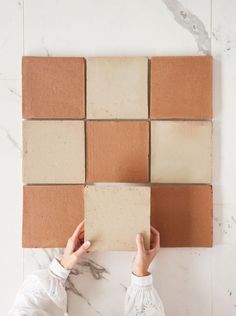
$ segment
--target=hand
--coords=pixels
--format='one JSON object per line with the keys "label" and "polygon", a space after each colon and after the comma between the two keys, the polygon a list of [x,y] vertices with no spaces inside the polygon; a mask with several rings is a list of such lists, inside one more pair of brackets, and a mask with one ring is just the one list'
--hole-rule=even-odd
{"label": "hand", "polygon": [[60,262],[63,267],[67,269],[73,269],[78,262],[80,261],[81,257],[89,248],[92,242],[88,241],[84,242],[84,221],[82,221],[77,227],[72,235],[68,240],[67,245],[64,251],[64,254]]}
{"label": "hand", "polygon": [[155,228],[151,227],[151,248],[150,250],[146,250],[144,246],[144,240],[142,234],[137,234],[136,239],[137,248],[137,252],[133,260],[132,271],[132,273],[136,275],[137,276],[145,276],[151,274],[148,272],[149,266],[154,258],[158,252],[160,248],[160,235],[158,231]]}

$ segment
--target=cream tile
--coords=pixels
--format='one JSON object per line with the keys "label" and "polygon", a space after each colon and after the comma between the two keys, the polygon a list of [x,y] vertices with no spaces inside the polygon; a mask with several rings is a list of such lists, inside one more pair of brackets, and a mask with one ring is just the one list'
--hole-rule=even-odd
{"label": "cream tile", "polygon": [[175,183],[210,183],[211,179],[212,159],[211,161],[212,133],[212,125],[210,121],[153,121],[151,124],[151,178],[152,182]]}
{"label": "cream tile", "polygon": [[86,186],[85,191],[85,239],[89,240],[93,243],[91,250],[117,251],[124,250],[136,250],[135,237],[138,232],[142,232],[144,235],[146,247],[149,247],[150,221],[150,187],[118,186]]}
{"label": "cream tile", "polygon": [[24,183],[83,183],[85,179],[85,161],[84,138],[84,123],[81,121],[23,121],[23,179]]}
{"label": "cream tile", "polygon": [[147,91],[148,69],[148,59],[144,57],[103,57],[98,58],[87,58],[87,117],[91,119],[102,119],[117,118],[126,119],[131,118],[135,119],[146,118],[148,117],[148,95]]}

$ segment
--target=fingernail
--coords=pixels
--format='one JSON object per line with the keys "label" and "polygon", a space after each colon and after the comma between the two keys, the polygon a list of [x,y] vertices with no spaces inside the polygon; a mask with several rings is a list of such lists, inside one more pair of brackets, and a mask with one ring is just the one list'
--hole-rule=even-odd
{"label": "fingernail", "polygon": [[91,245],[90,241],[86,241],[85,243],[85,247],[89,247]]}

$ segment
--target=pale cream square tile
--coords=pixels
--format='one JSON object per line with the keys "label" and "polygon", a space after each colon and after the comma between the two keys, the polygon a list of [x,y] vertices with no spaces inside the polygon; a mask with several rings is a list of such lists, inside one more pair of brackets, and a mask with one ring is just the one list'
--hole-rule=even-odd
{"label": "pale cream square tile", "polygon": [[87,118],[94,119],[109,119],[113,118],[127,119],[129,118],[136,119],[148,118],[148,59],[145,57],[92,57],[87,59]]}
{"label": "pale cream square tile", "polygon": [[23,179],[24,183],[33,183],[37,184],[44,183],[83,183],[85,180],[85,161],[84,128],[84,122],[80,121],[48,121],[23,121]]}
{"label": "pale cream square tile", "polygon": [[146,247],[149,248],[150,232],[150,187],[132,186],[103,186],[87,186],[85,189],[85,240],[90,240],[92,244],[91,250],[108,251],[117,251],[126,250],[130,251],[136,249],[135,238],[137,233],[143,233]]}
{"label": "pale cream square tile", "polygon": [[209,121],[152,121],[151,126],[151,181],[161,183],[211,183],[212,163],[212,123]]}

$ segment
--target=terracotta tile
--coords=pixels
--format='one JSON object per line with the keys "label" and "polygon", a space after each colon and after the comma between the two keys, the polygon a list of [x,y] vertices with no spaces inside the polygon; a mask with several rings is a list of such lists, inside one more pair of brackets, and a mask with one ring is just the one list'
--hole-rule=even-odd
{"label": "terracotta tile", "polygon": [[68,238],[69,238],[76,227],[84,218],[84,187],[81,185],[31,185],[27,186],[24,186],[23,195],[23,239],[22,243],[24,248],[50,248],[65,247]]}
{"label": "terracotta tile", "polygon": [[85,109],[85,62],[83,58],[77,57],[32,57],[24,56],[22,62],[23,95],[23,118],[72,118],[76,119],[80,118],[84,118]]}
{"label": "terracotta tile", "polygon": [[40,121],[23,121],[23,179],[24,183],[82,183],[85,181],[85,159],[84,136],[84,122],[80,121],[49,121]]}
{"label": "terracotta tile", "polygon": [[89,121],[87,124],[87,178],[87,182],[131,182],[135,183],[140,182],[147,182],[149,176],[148,165],[149,143],[149,127],[148,122],[142,121]]}
{"label": "terracotta tile", "polygon": [[87,58],[87,117],[93,119],[109,119],[113,118],[130,119],[148,118],[148,59],[145,57],[98,57],[96,58]]}
{"label": "terracotta tile", "polygon": [[85,240],[89,240],[92,242],[92,246],[91,250],[109,251],[130,250],[136,250],[135,239],[137,233],[143,233],[144,235],[145,246],[149,249],[150,229],[150,187],[132,186],[87,186],[85,189]]}
{"label": "terracotta tile", "polygon": [[151,126],[151,178],[152,182],[165,183],[211,183],[211,179],[212,161],[211,157],[212,143],[212,125],[210,121],[152,121]]}
{"label": "terracotta tile", "polygon": [[204,118],[212,118],[212,56],[190,56],[184,57],[178,56],[176,57],[153,57],[151,60],[151,118],[160,118],[164,119],[179,118],[202,119]]}
{"label": "terracotta tile", "polygon": [[153,185],[151,191],[151,223],[160,233],[161,247],[212,247],[212,187],[209,185]]}

